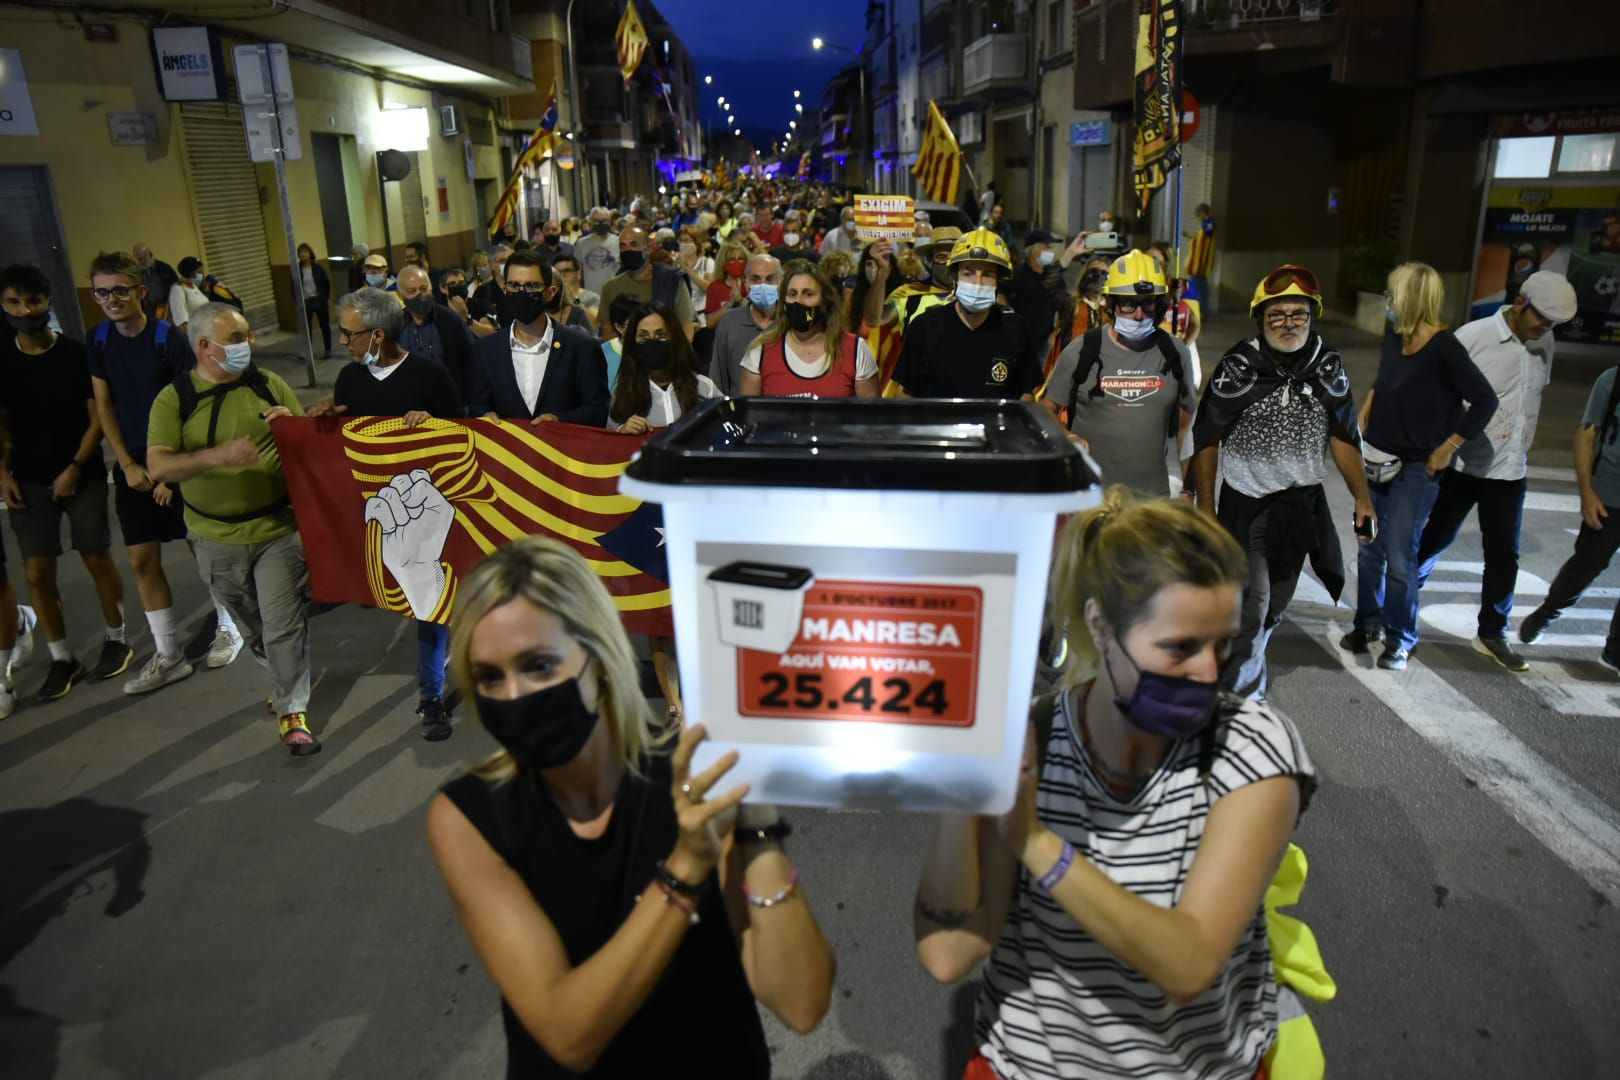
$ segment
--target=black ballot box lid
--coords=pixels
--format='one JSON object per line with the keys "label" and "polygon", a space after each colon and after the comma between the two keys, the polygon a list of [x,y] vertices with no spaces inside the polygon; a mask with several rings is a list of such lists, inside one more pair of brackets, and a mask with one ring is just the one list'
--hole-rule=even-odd
{"label": "black ballot box lid", "polygon": [[1029,402],[998,400],[756,398],[713,398],[644,445],[625,473],[632,480],[661,485],[873,489],[1011,494],[1051,494],[1092,488],[1098,479],[1060,424],[1044,408]]}

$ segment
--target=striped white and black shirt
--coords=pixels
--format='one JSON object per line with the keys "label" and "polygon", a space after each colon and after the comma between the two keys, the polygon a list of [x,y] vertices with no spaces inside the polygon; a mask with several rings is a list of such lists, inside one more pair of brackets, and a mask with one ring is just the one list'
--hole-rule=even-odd
{"label": "striped white and black shirt", "polygon": [[[1277,1032],[1276,988],[1263,908],[1255,917],[1217,978],[1201,997],[1187,1004],[1175,1005],[1149,980],[1101,946],[1021,869],[1017,892],[978,998],[976,1033],[982,1052],[1003,1079],[1183,1076],[1203,1080],[1252,1078]],[[1037,797],[1038,817],[1113,881],[1166,909],[1177,904],[1213,804],[1226,794],[1265,778],[1292,774],[1300,778],[1302,811],[1315,784],[1313,767],[1291,722],[1262,705],[1228,696],[1222,700],[1217,748],[1208,778],[1198,775],[1198,739],[1178,742],[1155,774],[1128,803],[1117,800],[1094,773],[1075,733],[1072,692],[1062,696],[1049,739]]]}

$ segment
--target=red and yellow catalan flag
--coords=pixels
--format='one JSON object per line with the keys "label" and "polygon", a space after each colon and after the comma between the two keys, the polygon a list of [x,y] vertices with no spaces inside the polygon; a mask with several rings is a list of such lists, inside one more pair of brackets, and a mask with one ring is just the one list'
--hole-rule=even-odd
{"label": "red and yellow catalan flag", "polygon": [[630,81],[639,65],[649,43],[644,24],[635,8],[634,0],[628,0],[615,34],[619,64],[625,83]]}
{"label": "red and yellow catalan flag", "polygon": [[[523,535],[541,534],[569,544],[591,564],[611,595],[631,633],[672,634],[659,508],[618,493],[619,477],[645,439],[572,424],[433,420],[411,429],[396,418],[364,418],[286,419],[275,424],[273,430],[307,555],[312,596],[319,601],[365,604],[440,623],[449,622],[457,581],[493,550]],[[379,524],[378,516],[393,524],[397,517],[374,512],[379,502],[399,503],[407,511],[397,536]]]}
{"label": "red and yellow catalan flag", "polygon": [[934,102],[930,99],[927,125],[917,159],[911,170],[913,175],[918,178],[921,190],[928,199],[953,205],[957,202],[962,170],[962,154],[954,135]]}

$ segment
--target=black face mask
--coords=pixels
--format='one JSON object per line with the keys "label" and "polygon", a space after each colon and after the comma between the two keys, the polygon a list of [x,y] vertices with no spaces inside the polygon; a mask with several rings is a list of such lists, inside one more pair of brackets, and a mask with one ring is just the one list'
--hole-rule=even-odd
{"label": "black face mask", "polygon": [[821,323],[823,314],[819,306],[815,307],[794,302],[787,302],[784,306],[785,315],[789,326],[794,330],[801,333],[809,331]]}
{"label": "black face mask", "polygon": [[636,343],[635,347],[637,356],[643,368],[649,371],[658,371],[667,369],[671,362],[671,342],[654,339]]}
{"label": "black face mask", "polygon": [[544,239],[546,246],[554,248],[560,246],[560,234],[545,234]]}
{"label": "black face mask", "polygon": [[513,321],[524,324],[531,324],[543,316],[551,303],[543,294],[517,293],[504,293],[504,300],[506,308]]}
{"label": "black face mask", "polygon": [[24,335],[33,335],[44,331],[49,325],[49,311],[38,314],[19,316],[6,313],[5,320],[16,333]]}
{"label": "black face mask", "polygon": [[622,270],[627,273],[633,273],[638,271],[646,264],[646,255],[644,251],[628,250],[621,251],[620,257],[620,265]]}
{"label": "black face mask", "polygon": [[604,237],[608,235],[611,229],[610,223],[606,222],[599,222],[591,225],[591,231],[596,235],[600,237]]}
{"label": "black face mask", "polygon": [[481,694],[476,697],[477,713],[485,728],[521,767],[545,769],[562,766],[578,757],[595,729],[600,717],[585,706],[577,677],[512,700],[492,699]]}
{"label": "black face mask", "polygon": [[428,318],[433,312],[435,301],[430,294],[423,294],[411,298],[405,301],[405,306],[411,314],[420,318]]}

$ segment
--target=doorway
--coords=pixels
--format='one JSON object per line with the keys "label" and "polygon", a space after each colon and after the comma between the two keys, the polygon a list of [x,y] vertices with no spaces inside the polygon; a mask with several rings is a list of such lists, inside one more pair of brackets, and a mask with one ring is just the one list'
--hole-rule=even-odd
{"label": "doorway", "polygon": [[327,133],[312,133],[311,140],[326,254],[346,260],[354,235],[350,213],[342,143],[344,136]]}
{"label": "doorway", "polygon": [[54,314],[61,329],[68,336],[84,341],[84,317],[78,303],[74,277],[60,228],[55,198],[48,169],[43,166],[2,166],[0,170],[0,205],[8,206],[8,212],[0,217],[0,264],[19,263],[38,267],[50,281]]}

